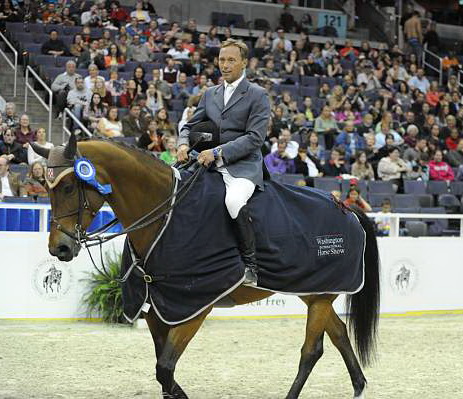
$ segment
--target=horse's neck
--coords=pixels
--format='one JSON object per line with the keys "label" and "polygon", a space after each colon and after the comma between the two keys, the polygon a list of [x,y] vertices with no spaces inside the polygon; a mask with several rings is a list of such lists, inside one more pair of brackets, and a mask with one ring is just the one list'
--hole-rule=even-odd
{"label": "horse's neck", "polygon": [[[171,168],[165,166],[160,162],[148,158],[143,154],[112,144],[106,142],[106,146],[112,146],[104,159],[101,155],[98,161],[101,165],[96,168],[104,171],[102,184],[108,182],[112,187],[112,194],[106,199],[125,229],[167,199],[172,192],[173,180]],[[130,240],[137,254],[142,257],[146,254],[162,224],[162,220],[139,230],[129,233]]]}

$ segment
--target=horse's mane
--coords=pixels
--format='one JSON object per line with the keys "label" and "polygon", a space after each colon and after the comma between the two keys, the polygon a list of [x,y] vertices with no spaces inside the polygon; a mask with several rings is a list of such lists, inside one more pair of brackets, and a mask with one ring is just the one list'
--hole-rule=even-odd
{"label": "horse's mane", "polygon": [[151,163],[155,163],[159,166],[161,166],[165,168],[169,166],[166,164],[157,157],[157,155],[152,152],[129,143],[122,141],[114,140],[110,138],[100,137],[88,137],[80,139],[79,138],[79,142],[106,142],[121,148],[128,152],[134,152],[138,155],[142,154],[144,160]]}

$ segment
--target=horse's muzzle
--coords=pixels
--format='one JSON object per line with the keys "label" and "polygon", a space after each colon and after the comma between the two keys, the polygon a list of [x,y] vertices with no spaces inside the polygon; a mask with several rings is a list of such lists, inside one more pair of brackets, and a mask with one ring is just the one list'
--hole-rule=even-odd
{"label": "horse's muzzle", "polygon": [[78,255],[80,248],[80,246],[75,244],[74,242],[70,243],[59,243],[61,244],[55,247],[49,247],[49,251],[51,255],[58,257],[58,260],[67,262],[71,261],[74,257]]}

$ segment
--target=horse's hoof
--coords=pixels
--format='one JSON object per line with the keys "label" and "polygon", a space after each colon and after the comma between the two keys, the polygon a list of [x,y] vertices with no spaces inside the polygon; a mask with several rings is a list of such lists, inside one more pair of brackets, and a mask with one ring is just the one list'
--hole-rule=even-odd
{"label": "horse's hoof", "polygon": [[354,395],[354,399],[366,399],[366,391],[367,387],[366,384],[362,391],[359,395]]}

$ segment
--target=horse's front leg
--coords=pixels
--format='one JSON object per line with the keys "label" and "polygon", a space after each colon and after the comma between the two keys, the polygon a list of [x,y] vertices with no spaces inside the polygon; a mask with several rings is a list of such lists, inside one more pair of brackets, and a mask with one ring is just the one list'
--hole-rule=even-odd
{"label": "horse's front leg", "polygon": [[157,362],[156,367],[156,378],[162,387],[163,398],[188,399],[188,397],[179,385],[175,381],[174,377],[175,367],[178,360],[189,343],[196,333],[206,317],[213,307],[206,310],[195,318],[177,326],[168,326],[160,321],[152,310],[147,316],[147,321],[153,338],[156,351]]}

